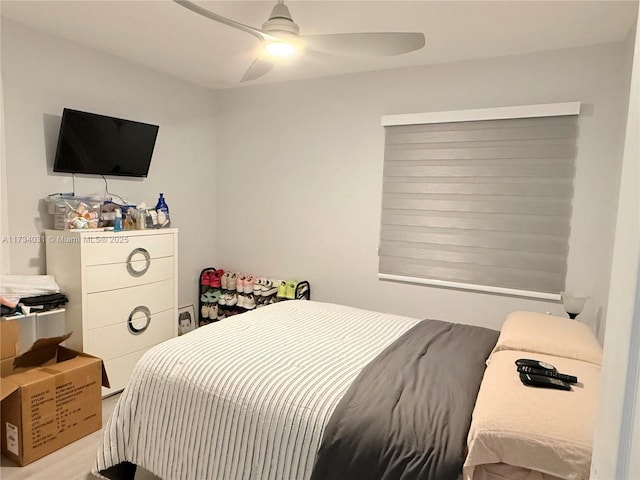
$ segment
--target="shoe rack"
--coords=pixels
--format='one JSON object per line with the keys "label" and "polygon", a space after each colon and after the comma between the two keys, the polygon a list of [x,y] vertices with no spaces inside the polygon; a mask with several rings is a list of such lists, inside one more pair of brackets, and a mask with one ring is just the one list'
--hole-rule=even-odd
{"label": "shoe rack", "polygon": [[305,280],[284,280],[258,275],[227,271],[213,267],[209,267],[202,270],[199,279],[198,327],[200,326],[219,321],[225,318],[282,301],[291,300],[310,300],[310,283]]}

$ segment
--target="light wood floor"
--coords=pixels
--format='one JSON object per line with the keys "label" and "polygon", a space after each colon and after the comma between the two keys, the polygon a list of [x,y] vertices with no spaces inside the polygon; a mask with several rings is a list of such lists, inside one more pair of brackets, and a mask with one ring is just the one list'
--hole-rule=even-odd
{"label": "light wood floor", "polygon": [[[102,437],[102,430],[101,430],[80,439],[24,467],[19,467],[3,456],[0,469],[0,479],[7,480],[97,480],[95,476],[90,473],[94,463],[99,442]],[[114,395],[103,400],[103,428],[112,412],[120,395]],[[149,472],[138,468],[136,474],[136,480],[160,480]]]}

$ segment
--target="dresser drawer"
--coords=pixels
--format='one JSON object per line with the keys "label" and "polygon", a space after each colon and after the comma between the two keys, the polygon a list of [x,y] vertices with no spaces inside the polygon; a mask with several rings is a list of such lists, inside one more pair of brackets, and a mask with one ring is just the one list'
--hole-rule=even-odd
{"label": "dresser drawer", "polygon": [[142,260],[147,257],[152,259],[174,255],[174,234],[130,235],[123,233],[84,236],[82,240],[83,256],[86,265],[99,265],[115,263],[123,263],[129,261]]}
{"label": "dresser drawer", "polygon": [[[119,289],[87,294],[87,325],[89,329],[102,327],[119,323],[126,322],[132,312],[138,307],[147,307],[152,315],[170,309],[174,307],[174,281],[170,279],[164,281],[141,285],[125,289]],[[133,313],[134,318],[142,317],[142,313]]]}
{"label": "dresser drawer", "polygon": [[[125,321],[121,323],[99,328],[88,330],[85,344],[86,352],[105,360],[110,360],[140,350],[145,349],[174,337],[174,327],[177,320],[174,316],[175,310],[171,309],[147,317],[143,315],[136,315],[131,322]],[[132,328],[141,330],[135,333]],[[147,318],[149,319],[148,324],[145,328]]]}
{"label": "dresser drawer", "polygon": [[148,349],[147,348],[113,359],[104,362],[104,366],[110,383],[110,388],[102,387],[102,395],[105,396],[122,390],[126,385],[136,364]]}
{"label": "dresser drawer", "polygon": [[101,265],[94,265],[86,267],[86,292],[90,293],[130,287],[151,283],[174,278],[174,257],[164,257],[162,258],[151,258],[148,260],[136,261],[129,263],[121,263]]}

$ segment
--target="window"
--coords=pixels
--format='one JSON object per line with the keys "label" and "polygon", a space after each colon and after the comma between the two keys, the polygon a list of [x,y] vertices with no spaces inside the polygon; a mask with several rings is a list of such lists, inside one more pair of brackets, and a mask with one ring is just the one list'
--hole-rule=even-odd
{"label": "window", "polygon": [[558,300],[565,283],[575,167],[578,103],[555,104],[418,114],[384,116],[382,120],[385,130],[385,153],[379,255],[379,277],[384,279],[422,283]]}

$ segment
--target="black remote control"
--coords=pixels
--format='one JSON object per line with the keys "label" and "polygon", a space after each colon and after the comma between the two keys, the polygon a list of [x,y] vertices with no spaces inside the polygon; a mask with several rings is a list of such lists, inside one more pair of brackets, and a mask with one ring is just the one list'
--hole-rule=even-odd
{"label": "black remote control", "polygon": [[519,359],[514,362],[517,367],[525,366],[537,369],[550,371],[551,372],[557,372],[557,369],[552,365],[548,363],[536,360],[528,359]]}
{"label": "black remote control", "polygon": [[530,386],[542,388],[560,389],[561,390],[570,391],[571,387],[569,384],[558,379],[546,376],[532,374],[526,373],[520,373],[520,378],[523,384]]}
{"label": "black remote control", "polygon": [[517,371],[521,373],[527,373],[537,375],[546,376],[551,378],[555,378],[570,384],[574,384],[578,382],[578,380],[576,376],[535,368],[527,366],[522,365],[517,367]]}

